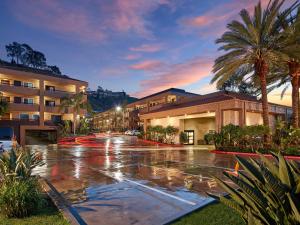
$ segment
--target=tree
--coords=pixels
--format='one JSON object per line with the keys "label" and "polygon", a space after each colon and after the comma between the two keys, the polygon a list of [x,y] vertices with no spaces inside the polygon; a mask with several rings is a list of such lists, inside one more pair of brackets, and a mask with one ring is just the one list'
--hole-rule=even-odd
{"label": "tree", "polygon": [[60,110],[63,111],[64,111],[69,108],[72,108],[74,113],[73,124],[74,124],[73,129],[74,134],[76,134],[76,124],[77,116],[80,112],[81,109],[85,109],[89,108],[88,104],[85,102],[84,98],[84,94],[81,92],[76,94],[71,97],[62,98],[61,101],[60,106]]}
{"label": "tree", "polygon": [[8,112],[8,105],[7,100],[6,102],[3,98],[3,94],[1,92],[0,95],[0,118]]}
{"label": "tree", "polygon": [[16,61],[16,62],[18,65],[21,58],[23,51],[24,53],[24,47],[23,49],[22,45],[17,42],[13,42],[12,44],[9,44],[5,46],[6,48],[7,56],[10,57],[11,57],[12,61]]}
{"label": "tree", "polygon": [[46,67],[46,59],[43,53],[42,53],[38,51],[32,51],[31,61],[31,65],[35,68],[40,68],[42,69]]}
{"label": "tree", "polygon": [[278,30],[282,32],[282,38],[278,45],[279,46],[279,50],[283,55],[282,60],[285,65],[282,65],[283,69],[280,70],[284,72],[279,75],[280,80],[279,86],[288,82],[292,85],[292,107],[293,111],[292,122],[294,128],[299,128],[299,93],[300,71],[300,12],[300,8],[296,13],[292,12],[300,5],[296,3],[279,15]]}
{"label": "tree", "polygon": [[61,75],[61,71],[60,71],[59,67],[55,66],[55,65],[51,66],[47,66],[50,71],[55,74],[60,75]]}
{"label": "tree", "polygon": [[256,6],[252,17],[246,9],[241,10],[240,14],[242,22],[237,21],[235,20],[227,25],[228,31],[223,34],[221,38],[216,41],[217,44],[223,44],[218,50],[224,50],[226,53],[215,60],[213,71],[215,74],[211,82],[213,83],[217,81],[217,86],[220,86],[234,74],[242,79],[251,76],[253,80],[258,79],[260,85],[263,114],[263,119],[264,125],[269,126],[269,117],[267,90],[267,75],[268,77],[270,67],[276,65],[280,59],[273,47],[278,38],[278,33],[276,27],[276,20],[283,2],[284,1],[275,0],[270,2],[264,11],[262,10],[260,1]]}
{"label": "tree", "polygon": [[32,60],[33,56],[33,51],[34,51],[30,46],[26,44],[22,44],[22,48],[24,49],[23,54],[22,54],[20,59],[23,65],[28,66],[30,66],[32,64],[33,58]]}

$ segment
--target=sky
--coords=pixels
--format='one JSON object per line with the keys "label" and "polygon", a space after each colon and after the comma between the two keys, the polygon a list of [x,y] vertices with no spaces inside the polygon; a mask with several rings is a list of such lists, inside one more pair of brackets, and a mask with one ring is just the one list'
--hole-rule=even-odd
{"label": "sky", "polygon": [[[32,48],[45,53],[48,65],[57,65],[63,73],[77,79],[88,81],[90,89],[95,89],[99,86],[116,91],[124,90],[132,96],[141,97],[172,87],[181,88],[187,91],[203,94],[215,91],[215,86],[209,84],[213,75],[211,71],[214,60],[220,53],[215,41],[226,29],[226,24],[234,19],[238,19],[240,10],[244,8],[252,11],[258,1],[254,0],[71,0],[0,0],[0,58],[6,59],[5,45],[14,41],[29,44]],[[280,99],[280,90],[276,90],[268,96],[271,101],[282,104],[290,104],[290,89],[284,99]],[[269,0],[263,0],[261,4],[266,5]]]}

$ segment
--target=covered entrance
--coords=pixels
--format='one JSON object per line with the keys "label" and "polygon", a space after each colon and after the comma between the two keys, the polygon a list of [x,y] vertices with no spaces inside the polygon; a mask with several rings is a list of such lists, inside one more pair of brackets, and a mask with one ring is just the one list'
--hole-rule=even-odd
{"label": "covered entrance", "polygon": [[184,132],[187,136],[187,142],[183,144],[188,145],[194,145],[194,130],[185,130]]}

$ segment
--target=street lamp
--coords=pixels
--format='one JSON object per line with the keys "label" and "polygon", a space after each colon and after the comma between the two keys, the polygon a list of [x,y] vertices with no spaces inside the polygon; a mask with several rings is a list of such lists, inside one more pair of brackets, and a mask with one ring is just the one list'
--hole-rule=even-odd
{"label": "street lamp", "polygon": [[122,108],[119,106],[117,106],[116,109],[117,112],[121,111]]}

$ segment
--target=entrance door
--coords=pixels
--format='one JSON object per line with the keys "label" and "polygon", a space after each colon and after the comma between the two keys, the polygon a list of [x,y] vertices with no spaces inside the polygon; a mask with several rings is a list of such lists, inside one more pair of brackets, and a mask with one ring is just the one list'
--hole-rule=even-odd
{"label": "entrance door", "polygon": [[183,144],[190,145],[194,145],[194,130],[185,130],[184,132],[186,133],[187,137],[187,142]]}

